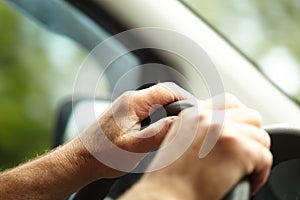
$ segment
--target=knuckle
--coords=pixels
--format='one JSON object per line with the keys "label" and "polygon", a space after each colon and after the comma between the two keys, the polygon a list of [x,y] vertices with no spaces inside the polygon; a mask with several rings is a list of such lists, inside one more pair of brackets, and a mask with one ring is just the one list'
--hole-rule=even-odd
{"label": "knuckle", "polygon": [[132,110],[134,105],[137,104],[139,104],[140,98],[136,97],[137,96],[133,94],[135,94],[134,91],[127,91],[123,93],[122,93],[115,102],[115,107],[116,105],[119,109],[119,106],[122,106],[127,105],[129,109],[130,112]]}
{"label": "knuckle", "polygon": [[265,159],[264,159],[266,163],[266,167],[269,168],[271,168],[273,164],[273,157],[272,153],[268,150],[267,150],[265,155]]}
{"label": "knuckle", "polygon": [[262,118],[258,111],[248,108],[237,108],[233,109],[227,110],[227,112],[229,115],[231,120],[239,122],[246,124],[252,125],[256,127],[261,128],[262,126]]}
{"label": "knuckle", "polygon": [[206,130],[209,128],[214,129],[219,129],[222,125],[217,122],[212,122],[212,115],[210,111],[200,111],[195,107],[191,107],[193,108],[188,108],[182,111],[179,115],[179,117],[184,125],[188,126],[192,126],[196,125],[201,128],[201,129]]}
{"label": "knuckle", "polygon": [[210,119],[210,117],[208,113],[207,112],[203,112],[201,113],[196,116],[198,121],[201,122],[207,122],[208,123]]}
{"label": "knuckle", "polygon": [[247,111],[251,117],[254,125],[258,126],[256,127],[261,127],[262,125],[262,118],[259,112],[253,109],[247,108],[246,107]]}
{"label": "knuckle", "polygon": [[266,146],[269,150],[271,146],[271,138],[269,134],[265,132],[266,136]]}
{"label": "knuckle", "polygon": [[260,121],[262,121],[261,115],[260,114],[257,110],[248,108],[249,112],[253,114],[252,115]]}
{"label": "knuckle", "polygon": [[131,98],[134,94],[134,91],[130,90],[125,92],[119,97],[122,99],[127,99]]}
{"label": "knuckle", "polygon": [[231,108],[242,107],[243,107],[243,104],[239,101],[237,97],[231,93],[225,93],[225,99],[227,107]]}
{"label": "knuckle", "polygon": [[268,167],[268,169],[272,169],[273,163],[273,159],[274,161],[272,154],[271,154],[269,158]]}
{"label": "knuckle", "polygon": [[250,145],[240,145],[240,150],[242,158],[244,162],[243,161],[244,170],[246,174],[250,174],[252,173],[254,169],[256,164],[257,156],[254,149],[250,148]]}
{"label": "knuckle", "polygon": [[235,95],[231,93],[225,93],[225,100],[231,102],[238,102],[239,101]]}
{"label": "knuckle", "polygon": [[269,134],[265,131],[262,129],[257,129],[259,130],[258,135],[259,135],[261,139],[261,143],[265,148],[270,149],[271,143],[271,138]]}
{"label": "knuckle", "polygon": [[210,124],[206,124],[208,128],[209,134],[211,134],[215,136],[217,136],[218,139],[222,132],[223,125],[219,123],[212,123]]}
{"label": "knuckle", "polygon": [[219,140],[220,144],[226,148],[226,151],[231,152],[231,153],[239,150],[241,141],[234,135],[230,133],[226,132],[223,131],[222,135]]}
{"label": "knuckle", "polygon": [[249,147],[251,146],[246,144],[244,140],[232,134],[226,134],[226,136],[219,140],[221,141],[223,146],[224,146],[224,152],[226,152],[226,154],[230,154],[230,157],[234,157],[232,158],[239,161],[237,162],[241,164],[241,168],[245,174],[251,174],[254,168],[254,162],[255,164],[256,156],[254,150]]}
{"label": "knuckle", "polygon": [[228,100],[237,100],[236,96],[233,94],[228,92],[226,93],[225,94],[225,99]]}
{"label": "knuckle", "polygon": [[178,87],[178,85],[173,82],[165,82],[157,84],[159,86],[168,86],[172,88],[173,87]]}

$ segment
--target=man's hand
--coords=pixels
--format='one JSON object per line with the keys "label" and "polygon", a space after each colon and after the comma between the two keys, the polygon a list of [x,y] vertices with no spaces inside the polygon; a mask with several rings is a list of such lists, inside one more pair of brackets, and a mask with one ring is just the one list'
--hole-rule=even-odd
{"label": "man's hand", "polygon": [[[225,104],[212,104],[211,101],[200,102],[198,108],[190,108],[182,111],[178,119],[175,120],[169,132],[162,145],[162,150],[158,152],[150,167],[154,168],[164,162],[177,153],[182,141],[189,137],[193,138],[191,145],[187,148],[183,155],[170,165],[157,171],[150,173],[144,175],[142,179],[120,199],[203,199],[220,199],[226,195],[235,184],[245,176],[250,175],[252,194],[255,194],[258,189],[264,184],[268,177],[272,163],[272,156],[269,150],[270,144],[270,139],[268,134],[263,130],[260,115],[255,111],[245,107],[236,98],[231,95],[227,96]],[[199,158],[200,150],[203,143],[209,143],[211,137],[215,137],[216,134],[219,138],[215,144],[212,140],[213,149],[203,158]],[[220,114],[225,111],[225,121],[212,121],[212,116]],[[172,142],[177,143],[173,147],[169,146]],[[191,136],[196,132],[195,137]]]}
{"label": "man's hand", "polygon": [[151,151],[159,146],[167,133],[171,124],[178,116],[166,117],[152,124],[148,127],[142,130],[141,129],[141,121],[150,115],[156,109],[172,102],[189,98],[196,98],[173,83],[160,83],[149,88],[137,91],[130,91],[125,93],[115,100],[109,109],[106,110],[98,119],[98,124],[106,136],[115,144],[125,150],[138,153]]}
{"label": "man's hand", "polygon": [[99,116],[96,122],[92,124],[89,128],[80,135],[80,140],[87,150],[97,159],[93,164],[93,170],[98,177],[104,178],[108,178],[122,175],[125,172],[130,172],[149,151],[159,147],[168,131],[171,124],[178,116],[166,117],[141,130],[141,121],[150,115],[157,108],[178,100],[187,99],[196,102],[195,97],[173,83],[161,83],[142,90],[126,92],[113,102],[111,106]]}

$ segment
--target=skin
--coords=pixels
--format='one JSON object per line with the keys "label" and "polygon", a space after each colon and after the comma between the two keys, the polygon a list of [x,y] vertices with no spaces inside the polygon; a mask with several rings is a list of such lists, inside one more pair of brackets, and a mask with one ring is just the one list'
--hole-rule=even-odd
{"label": "skin", "polygon": [[[108,138],[117,146],[127,151],[132,152],[144,153],[159,147],[162,142],[162,147],[166,147],[174,141],[177,135],[182,136],[190,131],[195,133],[194,139],[182,156],[170,165],[150,173],[146,173],[141,180],[120,199],[218,199],[225,195],[233,185],[246,175],[252,174],[251,179],[253,195],[266,180],[268,176],[272,162],[272,156],[269,151],[270,137],[262,130],[260,116],[254,111],[247,108],[232,96],[226,96],[226,104],[214,105],[209,101],[199,102],[200,113],[194,108],[184,110],[178,117],[167,117],[140,131],[140,121],[149,115],[157,105],[164,105],[182,99],[194,99],[191,95],[173,83],[164,83],[136,92],[128,92],[121,96],[88,128],[78,137],[66,144],[40,157],[12,169],[0,173],[0,199],[14,200],[41,199],[64,199],[71,194],[90,182],[102,178],[109,178],[119,176],[125,173],[101,162],[94,157],[95,153],[104,154],[111,152],[107,147],[94,138]],[[203,158],[199,158],[199,150],[209,127],[213,127],[215,133],[220,134],[219,139],[211,152]],[[149,168],[155,168],[167,157],[172,156],[176,150],[176,145],[164,151],[159,151]],[[224,123],[211,123],[211,110],[226,112],[226,119]],[[142,153],[140,158],[134,160],[128,170],[132,168],[144,157]],[[186,123],[198,125],[196,126],[181,126]],[[112,153],[109,158],[114,158]]]}
{"label": "skin", "polygon": [[[174,121],[173,125],[165,139],[162,146],[171,141],[178,132],[178,127],[182,124],[195,124],[198,122],[198,127],[192,126],[188,126],[184,129],[186,135],[190,131],[197,129],[197,133],[193,142],[181,157],[169,166],[162,169],[145,175],[133,188],[123,195],[122,200],[133,199],[200,199],[220,199],[225,196],[236,183],[243,177],[250,175],[252,195],[265,183],[269,175],[272,162],[272,155],[269,150],[270,144],[270,140],[269,136],[261,127],[261,118],[257,112],[248,108],[243,105],[234,97],[230,95],[226,97],[227,103],[222,107],[217,106],[215,112],[226,112],[226,118],[224,123],[211,123],[211,111],[205,112],[211,108],[209,101],[201,104],[201,113],[199,113],[193,108],[185,110],[180,114],[179,118]],[[219,132],[219,139],[210,153],[205,158],[199,159],[199,151],[202,143],[207,132],[208,128],[212,128],[211,134]],[[173,153],[177,149],[171,149],[168,151],[158,153],[151,165],[158,164],[162,162]]]}

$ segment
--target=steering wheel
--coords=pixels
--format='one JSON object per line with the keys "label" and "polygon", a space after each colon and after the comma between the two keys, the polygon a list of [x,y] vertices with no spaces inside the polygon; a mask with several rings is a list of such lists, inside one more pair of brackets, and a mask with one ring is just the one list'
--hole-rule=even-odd
{"label": "steering wheel", "polygon": [[[265,127],[265,130],[270,134],[271,140],[271,151],[273,155],[273,167],[270,178],[263,188],[251,199],[258,200],[272,199],[275,200],[285,200],[288,195],[289,199],[296,199],[300,197],[300,126],[296,126],[285,124],[278,124]],[[108,196],[114,199],[118,197],[136,181],[140,178],[141,174],[132,173],[124,176],[117,180],[112,187]],[[222,200],[251,200],[250,191],[250,184],[247,178],[243,178]],[[95,199],[91,193],[97,191],[98,195],[94,195],[99,199],[99,191],[101,191],[101,186],[105,185],[107,187],[112,185],[113,181],[109,180],[99,180],[93,184],[94,190],[90,191],[88,187],[78,192],[71,200],[75,200],[86,199],[84,194],[88,192],[89,199]],[[185,101],[179,101],[166,105],[164,108],[168,116],[176,115],[182,110],[192,106],[194,106]],[[293,161],[292,165],[288,166],[284,165],[284,173],[288,170],[289,172],[296,173],[293,179],[284,177],[283,172],[279,173],[275,169],[289,159]],[[151,122],[151,116],[141,122],[142,127],[148,126]],[[275,185],[281,185],[274,188],[274,184],[271,181],[273,171],[276,171]],[[285,189],[282,189],[282,185],[281,183],[283,179],[287,182]],[[153,115],[155,115],[154,111]]]}

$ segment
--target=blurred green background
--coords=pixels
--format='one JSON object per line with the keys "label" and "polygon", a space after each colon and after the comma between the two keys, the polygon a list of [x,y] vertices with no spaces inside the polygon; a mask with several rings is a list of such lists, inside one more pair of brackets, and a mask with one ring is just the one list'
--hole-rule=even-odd
{"label": "blurred green background", "polygon": [[[32,22],[0,0],[0,127],[0,170],[13,166],[49,149],[51,145],[58,106],[65,97],[71,95],[76,72],[87,53],[83,48],[67,38],[53,34]],[[300,28],[299,24],[300,18],[300,2],[296,0],[256,0],[252,1],[248,0],[241,1],[237,0],[182,0],[192,9],[203,17],[260,66],[261,71],[267,75],[276,84],[296,101],[300,102]]]}
{"label": "blurred green background", "polygon": [[300,1],[296,0],[230,0],[222,1],[224,0],[180,0],[183,2],[202,17],[223,35],[232,43],[258,65],[259,69],[276,85],[292,98],[299,103],[300,101],[300,10]]}
{"label": "blurred green background", "polygon": [[68,39],[61,36],[56,35],[45,30],[18,13],[2,1],[0,1],[0,103],[0,170],[13,166],[43,152],[51,147],[57,110],[61,100],[65,97],[71,94],[74,79],[79,66],[87,52]]}

